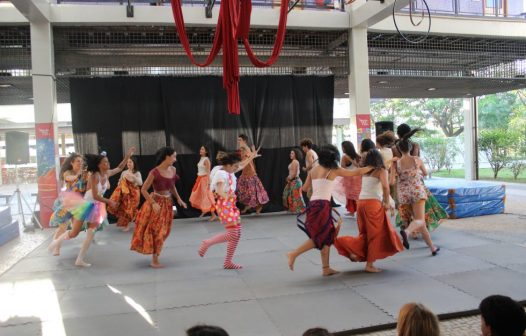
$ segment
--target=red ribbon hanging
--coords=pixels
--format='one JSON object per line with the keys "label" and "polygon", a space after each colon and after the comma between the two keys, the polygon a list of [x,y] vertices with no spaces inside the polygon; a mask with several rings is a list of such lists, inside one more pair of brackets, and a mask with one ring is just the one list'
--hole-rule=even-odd
{"label": "red ribbon hanging", "polygon": [[254,53],[248,40],[248,36],[250,28],[250,19],[252,7],[251,0],[225,0],[221,1],[218,21],[211,51],[204,63],[197,63],[191,51],[184,23],[181,4],[180,0],[171,0],[172,10],[177,31],[181,42],[191,62],[196,65],[201,67],[205,67],[211,64],[219,52],[223,47],[223,87],[227,90],[228,106],[228,111],[233,114],[240,114],[239,87],[239,67],[238,38],[242,40],[250,60],[257,67],[267,67],[272,65],[277,59],[282,48],[285,36],[288,6],[288,0],[281,0],[280,18],[278,28],[277,37],[274,45],[272,54],[269,59],[265,62],[259,60]]}

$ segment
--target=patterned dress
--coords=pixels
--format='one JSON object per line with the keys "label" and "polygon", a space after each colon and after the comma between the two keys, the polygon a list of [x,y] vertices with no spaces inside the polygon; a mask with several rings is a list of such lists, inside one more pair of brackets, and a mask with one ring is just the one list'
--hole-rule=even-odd
{"label": "patterned dress", "polygon": [[[289,212],[299,214],[305,210],[305,202],[303,198],[302,191],[302,182],[299,176],[299,162],[298,164],[298,168],[293,179],[287,182],[283,192],[282,199],[283,205]],[[290,173],[292,162],[288,167]]]}
{"label": "patterned dress", "polygon": [[[443,208],[425,185],[424,188],[427,195],[427,199],[425,203],[425,219],[428,230],[431,231],[435,230],[441,223],[444,220],[448,218],[447,212]],[[409,225],[412,220],[412,209],[410,204],[404,204],[399,206],[398,211],[396,218],[396,226],[399,227],[405,228]]]}
{"label": "patterned dress", "polygon": [[244,169],[237,183],[237,195],[240,202],[246,206],[250,208],[254,208],[258,206],[263,205],[269,202],[269,197],[254,169],[253,163],[249,163]]}
{"label": "patterned dress", "polygon": [[109,199],[119,204],[116,208],[108,207],[108,212],[118,217],[117,225],[119,227],[126,227],[130,222],[134,220],[137,214],[140,200],[140,188],[134,183],[121,176],[121,178],[118,185]]}

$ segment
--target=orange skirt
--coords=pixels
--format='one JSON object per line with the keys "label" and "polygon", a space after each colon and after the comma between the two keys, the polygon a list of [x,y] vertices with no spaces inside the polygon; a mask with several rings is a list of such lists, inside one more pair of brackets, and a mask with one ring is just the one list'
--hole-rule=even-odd
{"label": "orange skirt", "polygon": [[114,215],[118,218],[117,225],[119,227],[126,227],[130,222],[134,220],[137,214],[140,200],[140,188],[133,183],[123,178],[120,180],[119,184],[112,194],[109,200],[112,200],[118,204],[117,208],[108,207],[107,211]]}
{"label": "orange skirt", "polygon": [[371,262],[391,256],[403,250],[402,244],[396,232],[392,226],[385,210],[379,200],[369,199],[371,200],[358,200],[357,205],[357,218],[359,233],[358,237],[344,236],[336,238],[334,244],[340,255],[350,258],[351,254],[357,255],[359,261],[364,261]]}
{"label": "orange skirt", "polygon": [[209,185],[210,181],[208,175],[204,175],[202,176],[198,176],[196,181],[193,187],[189,200],[192,207],[201,210],[201,212],[206,213],[214,210],[214,206],[215,200],[213,194],[210,190]]}
{"label": "orange skirt", "polygon": [[151,195],[155,201],[159,204],[161,209],[158,213],[155,213],[152,208],[152,204],[148,201],[144,202],[136,218],[136,226],[133,235],[130,249],[143,254],[155,254],[159,255],[162,249],[164,242],[170,234],[172,224],[173,216],[172,200],[171,196],[166,197],[153,193]]}

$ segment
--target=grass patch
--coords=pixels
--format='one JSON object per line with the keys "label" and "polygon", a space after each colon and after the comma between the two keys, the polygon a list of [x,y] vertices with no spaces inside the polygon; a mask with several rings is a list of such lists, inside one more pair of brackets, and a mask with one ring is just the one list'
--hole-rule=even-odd
{"label": "grass patch", "polygon": [[[513,177],[511,170],[507,168],[502,169],[499,173],[497,179],[493,179],[493,172],[491,168],[479,168],[479,176],[480,180],[497,181],[509,182],[518,183],[526,183],[526,171],[521,172],[516,180]],[[432,176],[438,177],[453,178],[465,178],[465,169],[452,169],[450,173],[446,170],[442,170],[438,172],[433,173]]]}

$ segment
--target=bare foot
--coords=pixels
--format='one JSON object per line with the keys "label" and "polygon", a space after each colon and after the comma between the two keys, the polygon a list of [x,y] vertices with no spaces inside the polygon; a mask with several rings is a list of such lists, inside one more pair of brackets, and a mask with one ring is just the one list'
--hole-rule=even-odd
{"label": "bare foot", "polygon": [[85,261],[77,259],[75,263],[76,266],[83,267],[89,267],[92,265],[90,264],[85,262]]}
{"label": "bare foot", "polygon": [[125,227],[120,230],[123,232],[128,232],[130,229],[130,227],[128,226]]}
{"label": "bare foot", "polygon": [[217,217],[214,212],[209,220],[210,222],[214,222],[212,221],[216,220]]}
{"label": "bare foot", "polygon": [[200,218],[204,216],[205,214],[206,213],[202,212],[199,217]]}
{"label": "bare foot", "polygon": [[329,267],[327,267],[323,269],[323,276],[331,276],[337,274],[341,273],[340,272],[333,269]]}
{"label": "bare foot", "polygon": [[372,273],[377,273],[382,272],[382,270],[377,268],[373,266],[366,266],[365,271],[365,272]]}
{"label": "bare foot", "polygon": [[294,269],[295,258],[296,258],[293,254],[292,252],[288,253],[287,252],[288,261],[288,265],[290,270],[293,271]]}
{"label": "bare foot", "polygon": [[160,263],[152,263],[154,262],[150,263],[150,267],[158,269],[159,268],[164,268],[164,265]]}

